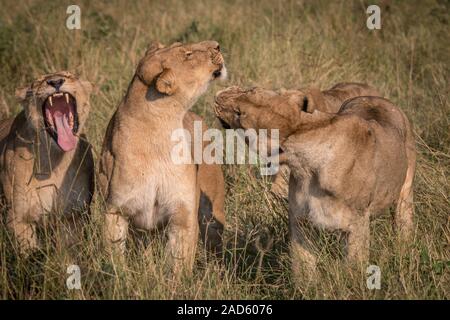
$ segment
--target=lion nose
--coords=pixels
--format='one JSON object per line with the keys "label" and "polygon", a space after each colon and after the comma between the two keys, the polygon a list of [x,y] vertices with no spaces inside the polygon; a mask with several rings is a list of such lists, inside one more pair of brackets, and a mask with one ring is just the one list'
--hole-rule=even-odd
{"label": "lion nose", "polygon": [[56,91],[59,91],[61,86],[62,86],[65,80],[62,78],[58,78],[60,79],[51,79],[47,80],[47,84],[55,88]]}

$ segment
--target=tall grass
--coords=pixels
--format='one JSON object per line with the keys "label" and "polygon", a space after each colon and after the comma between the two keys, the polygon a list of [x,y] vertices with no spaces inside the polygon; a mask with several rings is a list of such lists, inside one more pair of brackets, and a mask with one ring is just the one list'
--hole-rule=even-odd
{"label": "tall grass", "polygon": [[[151,40],[157,39],[166,44],[176,41],[192,42],[211,38],[220,42],[230,74],[228,83],[214,85],[193,109],[212,126],[218,127],[211,108],[213,94],[222,86],[233,84],[291,88],[314,85],[326,88],[339,81],[362,81],[374,85],[404,110],[414,125],[418,150],[418,164],[415,182],[415,226],[414,241],[407,245],[397,243],[389,213],[372,221],[370,262],[381,268],[381,290],[369,290],[366,285],[365,268],[350,268],[342,261],[339,249],[342,237],[338,234],[318,231],[319,269],[317,282],[292,285],[288,249],[287,202],[272,196],[269,191],[270,182],[257,176],[255,167],[224,165],[227,186],[226,212],[228,223],[225,236],[228,245],[222,262],[208,258],[200,244],[194,275],[175,283],[167,276],[161,254],[162,237],[152,236],[145,240],[151,244],[145,249],[141,241],[129,241],[130,250],[125,263],[117,263],[103,252],[101,242],[102,208],[98,199],[93,202],[92,219],[86,224],[84,241],[73,255],[57,245],[60,225],[41,234],[42,250],[26,259],[18,257],[2,221],[0,228],[0,298],[51,299],[156,298],[233,299],[380,299],[449,298],[450,189],[449,176],[450,163],[449,52],[449,3],[441,0],[381,2],[382,30],[371,31],[366,28],[366,1],[238,0],[224,1],[78,1],[82,11],[82,30],[73,31],[65,28],[66,11],[69,1],[21,1],[3,0],[0,13],[0,116],[14,116],[20,109],[14,98],[14,88],[28,83],[38,75],[65,69],[77,72],[96,86],[92,99],[92,109],[87,125],[87,134],[98,156],[107,123],[124,93],[138,60]],[[82,274],[82,291],[66,289],[66,267],[73,263],[80,265]]]}

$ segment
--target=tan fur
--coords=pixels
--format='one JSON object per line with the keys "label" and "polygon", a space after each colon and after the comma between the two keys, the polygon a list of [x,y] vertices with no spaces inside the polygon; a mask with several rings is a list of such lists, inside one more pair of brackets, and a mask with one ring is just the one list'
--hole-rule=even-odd
{"label": "tan fur", "polygon": [[[201,235],[207,249],[219,255],[222,251],[222,236],[225,223],[224,205],[225,191],[225,184],[221,165],[215,164],[207,164],[203,162],[197,167],[197,180],[200,190],[200,200],[198,214]],[[184,127],[189,130],[191,137],[194,137],[194,121],[202,121],[202,133],[206,131],[208,128],[201,117],[192,112],[188,112],[183,120]],[[203,145],[203,150],[209,143],[205,141],[200,141]],[[190,150],[194,155],[194,149]]]}
{"label": "tan fur", "polygon": [[410,124],[402,111],[388,100],[378,97],[357,97],[346,101],[337,114],[322,112],[317,109],[311,111],[307,110],[307,104],[315,104],[314,97],[307,97],[302,91],[292,91],[280,93],[259,88],[246,90],[235,87],[219,93],[216,97],[216,114],[222,121],[227,123],[233,128],[280,129],[281,147],[284,151],[284,157],[291,171],[289,186],[289,214],[294,272],[299,270],[299,261],[304,261],[313,271],[316,258],[311,245],[305,237],[302,220],[307,220],[320,227],[345,231],[348,235],[347,243],[348,259],[353,260],[364,261],[368,258],[369,248],[369,218],[392,204],[397,203],[396,222],[401,235],[407,237],[412,229],[413,207],[413,196],[412,185],[415,167],[415,144]]}
{"label": "tan fur", "polygon": [[0,122],[0,169],[1,193],[5,200],[8,208],[7,225],[18,241],[21,251],[25,253],[38,247],[38,239],[36,235],[36,227],[43,224],[45,215],[50,212],[63,213],[68,219],[68,226],[73,228],[66,233],[68,244],[72,244],[79,239],[79,214],[87,209],[92,197],[94,184],[93,177],[93,158],[91,148],[84,135],[80,135],[75,149],[67,152],[62,151],[45,129],[42,111],[42,106],[46,98],[55,92],[55,88],[47,84],[48,79],[64,79],[65,81],[60,90],[71,94],[76,98],[79,127],[78,134],[82,129],[90,109],[89,100],[91,85],[68,72],[59,72],[40,77],[29,87],[17,90],[16,94],[24,109],[14,118],[4,120]]}
{"label": "tan fur", "polygon": [[[345,101],[358,96],[382,96],[377,89],[369,85],[361,83],[346,82],[342,83],[338,83],[328,90],[321,91],[316,88],[305,88],[297,90],[293,90],[294,93],[300,91],[306,95],[312,103],[306,106],[306,111],[311,112],[315,109],[325,112],[333,113],[337,113],[344,102]],[[287,198],[288,196],[288,191],[289,169],[287,165],[281,165],[278,174],[274,175],[272,181],[271,192],[280,197]],[[281,92],[288,93],[290,90],[281,90]]]}
{"label": "tan fur", "polygon": [[[99,182],[101,191],[107,207],[105,233],[107,242],[123,254],[129,223],[144,230],[151,230],[162,224],[167,226],[168,234],[167,253],[176,273],[184,266],[189,271],[193,265],[198,236],[198,206],[201,190],[205,194],[210,193],[206,190],[210,185],[204,179],[205,172],[214,171],[210,184],[217,183],[217,189],[224,185],[220,167],[210,167],[200,166],[197,174],[197,166],[193,164],[176,164],[172,161],[171,153],[176,143],[170,139],[174,131],[190,124],[190,115],[185,118],[186,113],[207,88],[208,84],[217,76],[217,72],[226,72],[217,42],[207,41],[195,44],[187,45],[176,43],[168,47],[157,44],[151,46],[141,60],[124,98],[110,122],[105,136],[101,158]],[[214,215],[223,225],[223,204],[219,204],[222,190],[212,191],[210,200],[213,205]]]}

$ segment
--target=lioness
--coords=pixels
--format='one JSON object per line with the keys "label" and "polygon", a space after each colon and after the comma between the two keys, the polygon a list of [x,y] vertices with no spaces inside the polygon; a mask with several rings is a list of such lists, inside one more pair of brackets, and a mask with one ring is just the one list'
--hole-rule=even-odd
{"label": "lioness", "polygon": [[[343,83],[339,83],[327,90],[321,91],[316,88],[307,88],[296,90],[304,92],[304,94],[314,97],[314,106],[310,105],[307,108],[314,108],[320,111],[332,113],[337,113],[342,105],[344,101],[359,96],[382,96],[377,89],[367,84],[350,82],[345,82]],[[276,195],[287,198],[288,194],[288,187],[289,169],[287,165],[282,165],[280,168],[279,173],[273,176],[273,180],[271,188],[271,191]],[[286,93],[290,91],[282,90]]]}
{"label": "lioness", "polygon": [[316,261],[312,247],[304,235],[302,220],[308,220],[320,227],[343,230],[348,234],[347,243],[347,256],[350,260],[363,261],[367,259],[369,246],[369,218],[395,202],[397,206],[395,217],[396,223],[401,234],[406,236],[411,232],[413,213],[413,194],[412,185],[415,168],[415,147],[411,127],[403,112],[389,101],[380,97],[357,97],[346,101],[337,114],[318,111],[316,97],[301,91],[276,92],[259,88],[245,90],[238,87],[232,87],[218,93],[216,97],[215,110],[217,116],[233,128],[279,129],[280,143],[284,158],[291,171],[289,183],[289,218],[294,272],[299,270],[299,260],[305,261],[312,271]]}
{"label": "lioness", "polygon": [[[208,164],[203,162],[197,166],[197,180],[200,190],[200,199],[198,211],[198,217],[202,239],[209,251],[215,253],[218,257],[222,252],[222,237],[225,224],[224,204],[225,194],[225,185],[221,165],[217,164]],[[184,128],[188,130],[192,139],[202,139],[204,133],[208,128],[201,117],[192,112],[188,112],[183,120]],[[202,135],[195,135],[194,130],[194,121],[200,121],[202,125]],[[203,146],[204,151],[209,143],[206,141],[200,141]],[[191,149],[191,155],[194,155],[194,141],[192,141]]]}
{"label": "lioness", "polygon": [[[176,274],[184,266],[188,271],[192,269],[198,238],[197,210],[201,191],[204,196],[211,197],[207,203],[214,210],[219,209],[212,214],[223,224],[223,176],[220,168],[198,166],[190,163],[175,163],[172,152],[177,142],[172,140],[172,134],[185,126],[189,127],[194,119],[192,114],[186,115],[189,109],[205,91],[212,80],[226,76],[226,71],[218,43],[214,41],[205,41],[194,44],[185,44],[175,43],[168,47],[157,44],[151,46],[139,63],[127,92],[111,120],[105,136],[101,157],[99,183],[106,205],[106,241],[117,251],[124,252],[129,223],[143,230],[151,230],[162,224],[168,224],[167,254]],[[210,185],[219,190],[206,190]]]}
{"label": "lioness", "polygon": [[24,108],[17,116],[0,122],[0,168],[1,194],[5,198],[8,209],[7,224],[14,234],[24,254],[39,246],[35,227],[42,224],[44,215],[51,211],[61,212],[67,217],[70,230],[65,233],[69,245],[78,240],[80,228],[78,224],[80,215],[88,206],[92,198],[94,183],[93,179],[94,171],[91,146],[81,132],[90,109],[89,96],[92,89],[91,84],[68,72],[64,71],[42,76],[36,80],[28,87],[16,90],[16,96]]}

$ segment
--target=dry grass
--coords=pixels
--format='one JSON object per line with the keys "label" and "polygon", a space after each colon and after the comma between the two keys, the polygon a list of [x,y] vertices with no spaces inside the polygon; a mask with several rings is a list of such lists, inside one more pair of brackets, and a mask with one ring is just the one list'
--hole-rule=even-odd
{"label": "dry grass", "polygon": [[[86,236],[75,260],[51,240],[59,237],[44,231],[42,251],[25,260],[16,257],[8,234],[0,227],[0,298],[47,299],[81,298],[86,299],[112,298],[277,299],[307,298],[320,299],[449,299],[450,185],[448,177],[450,165],[449,50],[449,3],[443,0],[411,1],[394,1],[382,9],[382,31],[369,31],[365,25],[366,18],[364,1],[177,1],[79,1],[82,11],[82,30],[73,32],[65,28],[67,1],[20,1],[4,0],[0,14],[0,108],[2,117],[16,114],[20,108],[14,100],[14,87],[26,84],[39,74],[65,69],[77,72],[97,85],[92,100],[92,110],[87,126],[87,134],[98,154],[107,123],[123,94],[147,43],[154,38],[166,43],[178,40],[193,42],[204,39],[214,39],[221,43],[230,73],[228,84],[291,88],[314,84],[324,88],[341,81],[357,81],[368,82],[378,87],[407,113],[415,127],[418,150],[418,165],[415,183],[416,228],[414,242],[409,245],[397,244],[389,214],[372,222],[371,263],[378,265],[382,272],[382,289],[367,290],[365,268],[351,270],[339,259],[338,248],[340,235],[318,232],[320,253],[319,278],[315,284],[302,283],[297,289],[293,286],[289,269],[287,222],[287,202],[275,199],[269,192],[269,182],[255,177],[253,168],[246,166],[228,166],[224,168],[227,185],[226,213],[228,218],[226,237],[228,246],[223,265],[207,260],[203,252],[199,250],[196,272],[179,283],[170,282],[161,263],[161,237],[151,238],[151,250],[133,249],[124,265],[113,261],[103,253],[101,245],[101,208],[97,199],[93,206],[93,219],[86,227]],[[74,261],[81,266],[83,289],[68,292],[65,285],[67,264]],[[194,108],[212,126],[216,126],[211,106],[213,93],[222,85],[214,85]],[[265,250],[261,250],[271,239],[274,243]]]}

